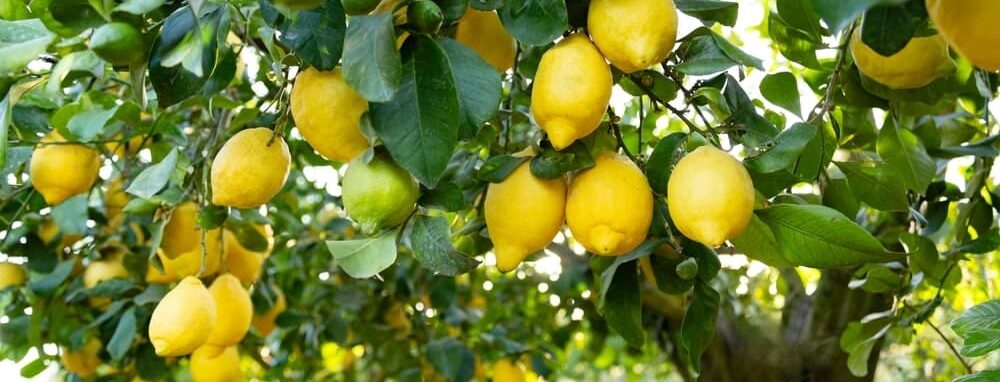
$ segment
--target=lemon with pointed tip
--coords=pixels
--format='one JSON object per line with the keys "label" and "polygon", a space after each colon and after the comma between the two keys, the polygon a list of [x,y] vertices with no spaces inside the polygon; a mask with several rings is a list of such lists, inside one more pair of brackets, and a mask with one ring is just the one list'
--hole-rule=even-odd
{"label": "lemon with pointed tip", "polygon": [[188,355],[206,342],[214,329],[216,321],[216,307],[212,296],[199,279],[192,277],[186,277],[164,296],[155,308],[150,319],[148,336],[155,349],[156,354],[162,357]]}
{"label": "lemon with pointed tip", "polygon": [[495,11],[480,11],[470,7],[460,20],[456,29],[455,39],[470,48],[486,61],[496,68],[499,72],[504,73],[513,66],[516,53],[516,43],[514,39],[505,29]]}
{"label": "lemon with pointed tip", "polygon": [[582,244],[588,251],[600,255],[618,256],[626,253],[639,246],[646,236],[652,220],[653,196],[645,176],[638,167],[627,158],[619,154],[605,151],[599,154],[595,160],[595,165],[574,175],[569,187],[566,208],[566,222],[576,240]]}
{"label": "lemon with pointed tip", "polygon": [[266,128],[253,128],[239,131],[225,143],[214,159],[211,170],[212,204],[241,208],[254,208],[266,203],[280,191],[288,177],[291,161],[289,150],[284,140],[279,136],[275,136],[271,130]]}
{"label": "lemon with pointed tip", "polygon": [[590,35],[601,52],[614,66],[627,74],[661,63],[669,55],[676,41],[677,27],[677,12],[672,0],[591,0],[589,6],[587,26]]}
{"label": "lemon with pointed tip", "polygon": [[360,224],[363,231],[368,234],[372,234],[380,230],[392,228],[402,224],[413,211],[419,196],[419,185],[408,172],[399,166],[386,154],[378,153],[366,164],[360,157],[351,162],[343,178],[342,187],[342,196],[344,208],[351,219]]}
{"label": "lemon with pointed tip", "polygon": [[264,238],[267,242],[267,248],[261,252],[255,252],[246,248],[240,243],[235,234],[228,230],[225,231],[225,254],[224,259],[226,267],[231,274],[236,277],[246,286],[253,284],[260,276],[262,264],[272,250],[274,242],[273,231],[269,225],[262,225],[254,227]]}
{"label": "lemon with pointed tip", "polygon": [[88,191],[97,179],[100,166],[100,157],[97,151],[79,143],[70,143],[54,130],[43,138],[33,152],[29,167],[29,175],[33,186],[43,197],[47,204],[54,206],[74,196]]}
{"label": "lemon with pointed tip", "polygon": [[752,217],[755,193],[752,181],[749,174],[741,163],[727,153],[714,147],[707,145],[698,148],[685,156],[678,162],[670,176],[668,183],[668,206],[670,214],[676,228],[687,237],[711,248],[718,246],[742,232]]}
{"label": "lemon with pointed tip", "polygon": [[1000,44],[1000,2],[993,0],[926,0],[926,6],[927,12],[938,31],[956,51],[977,67],[990,71],[1000,70],[1000,52],[997,48]]}
{"label": "lemon with pointed tip", "polygon": [[25,271],[20,265],[8,262],[0,262],[0,290],[13,286],[16,287],[24,284],[26,279]]}
{"label": "lemon with pointed tip", "polygon": [[230,274],[223,274],[214,280],[209,289],[216,306],[216,321],[213,330],[205,344],[220,347],[235,345],[241,341],[249,329],[253,313],[252,303],[249,295],[237,278]]}
{"label": "lemon with pointed tip", "polygon": [[94,375],[101,362],[98,355],[102,347],[101,341],[95,337],[91,337],[82,348],[74,350],[70,350],[66,348],[61,348],[61,353],[60,357],[63,367],[83,378],[87,378]]}
{"label": "lemon with pointed tip", "polygon": [[266,312],[262,314],[258,314],[253,317],[252,322],[253,326],[263,338],[267,336],[276,328],[276,318],[287,309],[287,303],[284,295],[282,291],[278,289],[275,289],[276,299],[271,308]]}
{"label": "lemon with pointed tip", "polygon": [[240,368],[240,359],[238,350],[236,346],[231,346],[221,347],[209,345],[204,345],[195,350],[191,357],[189,365],[193,382],[236,382],[243,381],[244,377]]}
{"label": "lemon with pointed tip", "polygon": [[509,359],[505,358],[496,362],[496,363],[493,367],[493,373],[492,377],[494,382],[525,382],[525,375],[524,371],[520,365],[516,364]]}
{"label": "lemon with pointed tip", "polygon": [[514,269],[529,255],[544,248],[556,235],[563,224],[566,201],[566,181],[562,178],[548,180],[537,178],[530,172],[529,160],[520,165],[500,183],[491,183],[488,187],[484,204],[485,219],[488,232],[493,242],[497,269],[504,273]]}
{"label": "lemon with pointed tip", "polygon": [[320,71],[313,68],[308,68],[297,76],[291,92],[291,111],[297,127],[307,143],[323,156],[334,161],[347,162],[353,159],[369,147],[369,141],[362,133],[360,127],[360,118],[368,109],[367,101],[346,82],[339,68],[331,71]]}
{"label": "lemon with pointed tip", "polygon": [[922,87],[927,85],[936,79],[954,72],[955,67],[948,53],[948,46],[944,39],[939,35],[911,38],[903,49],[888,57],[882,56],[862,42],[861,31],[859,27],[851,37],[850,49],[858,70],[863,74],[881,84],[893,89],[909,89]]}
{"label": "lemon with pointed tip", "polygon": [[558,150],[564,149],[578,139],[585,137],[591,133],[598,127],[610,101],[612,85],[611,71],[603,56],[585,34],[575,34],[562,40],[542,55],[534,81],[531,99],[531,112],[536,122],[547,134],[553,146]]}

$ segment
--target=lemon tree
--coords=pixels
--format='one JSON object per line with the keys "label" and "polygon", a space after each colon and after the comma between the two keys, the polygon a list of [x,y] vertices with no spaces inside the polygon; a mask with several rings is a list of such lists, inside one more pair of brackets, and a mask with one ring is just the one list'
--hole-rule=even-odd
{"label": "lemon tree", "polygon": [[545,380],[870,381],[921,380],[994,381],[1000,374],[999,272],[1000,150],[997,4],[990,0],[743,1],[721,0],[378,0],[91,1],[7,0],[0,5],[0,355],[0,375],[40,380],[101,381],[534,381]]}

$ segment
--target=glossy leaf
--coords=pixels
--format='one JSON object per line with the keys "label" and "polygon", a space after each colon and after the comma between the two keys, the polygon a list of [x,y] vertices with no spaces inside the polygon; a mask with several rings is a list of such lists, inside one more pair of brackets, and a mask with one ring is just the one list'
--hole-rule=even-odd
{"label": "glossy leaf", "polygon": [[450,276],[454,276],[471,271],[478,265],[479,261],[468,257],[459,252],[452,246],[451,233],[447,219],[443,216],[436,216],[416,215],[413,220],[409,235],[410,245],[413,250],[415,258],[421,265],[435,273]]}
{"label": "glossy leaf", "polygon": [[378,237],[356,240],[330,241],[326,242],[327,247],[335,259],[337,265],[353,278],[359,279],[373,277],[390,266],[395,262],[397,253],[396,248],[396,230],[385,232]]}
{"label": "glossy leaf", "polygon": [[390,100],[399,86],[402,73],[400,53],[396,48],[395,33],[391,14],[386,12],[371,15],[353,16],[347,28],[343,56],[343,72],[345,80],[369,102],[385,102]]}

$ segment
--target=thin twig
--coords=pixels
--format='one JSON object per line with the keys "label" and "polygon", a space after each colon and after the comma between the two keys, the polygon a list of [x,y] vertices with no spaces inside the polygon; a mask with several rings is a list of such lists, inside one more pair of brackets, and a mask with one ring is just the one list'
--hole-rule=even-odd
{"label": "thin twig", "polygon": [[638,159],[630,152],[624,142],[621,131],[619,122],[619,118],[614,112],[610,105],[607,109],[607,114],[609,118],[609,124],[612,128],[613,133],[616,139],[618,146],[622,149],[624,153],[630,160],[638,165],[642,166]]}
{"label": "thin twig", "polygon": [[826,91],[818,109],[814,107],[807,121],[811,123],[817,122],[817,118],[822,118],[826,113],[832,109],[833,105],[833,90],[838,84],[846,60],[850,37],[857,26],[857,22],[851,24],[849,29],[841,38],[841,43],[838,49],[838,60],[828,83]]}

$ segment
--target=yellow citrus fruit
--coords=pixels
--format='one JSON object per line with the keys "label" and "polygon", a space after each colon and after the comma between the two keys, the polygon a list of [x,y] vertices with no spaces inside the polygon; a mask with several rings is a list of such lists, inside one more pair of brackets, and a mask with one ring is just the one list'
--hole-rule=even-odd
{"label": "yellow citrus fruit", "polygon": [[237,278],[230,274],[223,274],[214,280],[208,291],[214,299],[216,309],[216,321],[214,329],[205,344],[221,347],[235,345],[240,342],[249,329],[253,312],[252,302],[248,293]]}
{"label": "yellow citrus fruit", "polygon": [[229,346],[223,347],[208,345],[204,345],[195,350],[190,359],[190,367],[192,378],[194,382],[237,382],[245,380],[240,367],[240,359],[238,350],[236,346]]}
{"label": "yellow citrus fruit", "polygon": [[687,237],[712,248],[717,247],[727,240],[736,236],[746,227],[752,216],[755,194],[751,178],[741,163],[727,153],[711,146],[701,146],[685,156],[678,162],[671,174],[668,184],[668,208],[675,226]]}
{"label": "yellow citrus fruit", "polygon": [[155,349],[156,354],[162,357],[173,356],[180,356],[189,354],[205,343],[214,329],[216,320],[216,307],[212,296],[199,279],[192,277],[187,277],[165,295],[155,308],[150,319],[148,336]]}
{"label": "yellow citrus fruit", "polygon": [[1000,51],[995,47],[1000,46],[1000,2],[992,0],[926,0],[927,11],[938,31],[956,51],[976,66],[991,71],[1000,70]]}
{"label": "yellow citrus fruit", "polygon": [[40,144],[34,151],[30,163],[29,176],[34,187],[44,198],[49,205],[56,205],[71,197],[88,191],[97,179],[100,166],[100,158],[98,152],[82,144],[70,143],[57,132],[53,131],[41,139]]}
{"label": "yellow citrus fruit", "polygon": [[509,359],[504,358],[498,361],[493,367],[493,373],[492,377],[494,382],[524,382],[525,378],[524,371],[520,365],[516,364]]}
{"label": "yellow citrus fruit", "polygon": [[11,286],[19,286],[25,284],[26,276],[25,272],[21,266],[17,264],[6,262],[0,262],[0,290],[4,289]]}
{"label": "yellow citrus fruit", "polygon": [[313,68],[308,68],[297,76],[291,92],[291,111],[298,130],[309,144],[324,157],[341,162],[348,162],[369,147],[369,142],[360,129],[360,118],[368,109],[368,104],[344,79],[339,68],[332,71],[319,71]]}
{"label": "yellow citrus fruit", "polygon": [[547,134],[554,147],[559,150],[588,135],[598,127],[610,101],[612,82],[611,71],[603,56],[584,34],[575,34],[562,40],[542,55],[534,81],[531,102],[531,112],[536,122]]}
{"label": "yellow citrus fruit", "polygon": [[566,208],[566,221],[575,238],[589,251],[599,255],[622,255],[637,247],[645,238],[652,220],[653,198],[652,192],[644,175],[637,166],[624,156],[611,152],[602,152],[595,160],[595,165],[574,175],[569,187]]}
{"label": "yellow citrus fruit", "polygon": [[104,144],[105,149],[106,149],[114,155],[120,158],[125,158],[126,154],[129,156],[136,154],[141,150],[143,142],[145,141],[144,135],[136,135],[126,140],[123,140],[120,134],[114,137],[115,141],[108,142]]}
{"label": "yellow citrus fruit", "polygon": [[265,128],[251,128],[239,132],[226,142],[215,157],[211,170],[212,204],[241,208],[254,208],[266,203],[280,191],[286,180],[290,169],[290,152],[284,140],[279,136],[274,136],[272,130]]}
{"label": "yellow citrus fruit", "polygon": [[231,232],[226,230],[224,235],[225,243],[225,253],[224,260],[227,268],[230,273],[237,278],[246,286],[253,284],[259,278],[263,261],[267,258],[273,246],[274,241],[273,236],[273,231],[269,225],[254,226],[268,242],[268,248],[263,252],[254,252],[247,249],[240,244],[236,236]]}
{"label": "yellow citrus fruit", "polygon": [[672,0],[591,0],[589,7],[587,26],[588,31],[594,42],[610,63],[627,74],[653,66],[666,59],[675,44],[677,28],[677,12]]}
{"label": "yellow citrus fruit", "polygon": [[[48,217],[45,217],[40,223],[37,234],[40,239],[47,245],[51,244],[56,237],[60,235],[60,230],[55,221]],[[79,234],[74,233],[70,234],[63,234],[57,248],[57,252],[62,253],[65,248],[70,246],[78,241],[83,237]]]}
{"label": "yellow citrus fruit", "polygon": [[342,181],[342,192],[343,204],[349,217],[360,225],[365,233],[371,234],[383,229],[391,228],[403,223],[416,207],[416,202],[419,195],[419,185],[407,171],[400,167],[386,154],[378,153],[367,164],[360,158],[351,161]]}
{"label": "yellow citrus fruit", "polygon": [[503,74],[513,66],[516,52],[516,43],[514,39],[505,29],[495,11],[479,11],[470,7],[459,22],[455,34],[455,39],[464,44],[480,55],[486,61],[492,65]]}
{"label": "yellow citrus fruit", "polygon": [[162,240],[160,246],[166,256],[172,259],[192,250],[199,246],[201,242],[201,231],[197,224],[198,207],[194,202],[186,201],[176,207],[171,214],[168,223],[164,226]]}
{"label": "yellow citrus fruit", "polygon": [[115,178],[109,183],[104,196],[104,204],[107,218],[109,222],[109,225],[116,226],[121,223],[118,219],[121,215],[124,207],[128,201],[128,197],[123,187],[123,182],[121,178]]}
{"label": "yellow citrus fruit", "polygon": [[98,355],[102,347],[101,341],[95,337],[91,337],[83,347],[74,351],[62,347],[60,357],[63,365],[67,370],[74,373],[83,378],[87,378],[94,375],[101,362]]}
{"label": "yellow citrus fruit", "polygon": [[164,256],[162,248],[157,250],[157,257],[160,259],[163,266],[163,272],[160,271],[151,264],[148,265],[147,271],[145,279],[147,283],[154,284],[168,284],[178,280],[176,266],[175,268],[174,261]]}
{"label": "yellow citrus fruit", "polygon": [[525,257],[544,248],[553,239],[563,225],[566,201],[566,181],[562,178],[548,180],[537,178],[531,173],[529,162],[527,161],[518,166],[506,179],[499,183],[492,183],[488,187],[484,204],[487,229],[494,246],[498,271],[508,272],[516,268]]}
{"label": "yellow citrus fruit", "polygon": [[[92,288],[97,286],[100,282],[117,278],[128,278],[128,271],[122,263],[122,253],[115,253],[100,260],[94,261],[87,265],[83,277],[85,288]],[[95,308],[102,309],[106,308],[111,302],[110,297],[90,297],[88,300],[90,305]]]}
{"label": "yellow citrus fruit", "polygon": [[889,57],[882,56],[863,43],[861,39],[861,30],[857,29],[851,38],[850,49],[856,65],[861,73],[881,84],[893,89],[909,89],[922,87],[936,79],[954,72],[955,67],[948,53],[948,46],[944,39],[939,35],[911,38],[903,49]]}
{"label": "yellow citrus fruit", "polygon": [[287,307],[287,303],[284,294],[279,290],[275,288],[276,296],[276,301],[268,311],[263,314],[256,315],[253,317],[252,324],[261,336],[265,337],[271,333],[276,327],[275,321],[278,315],[285,311]]}

